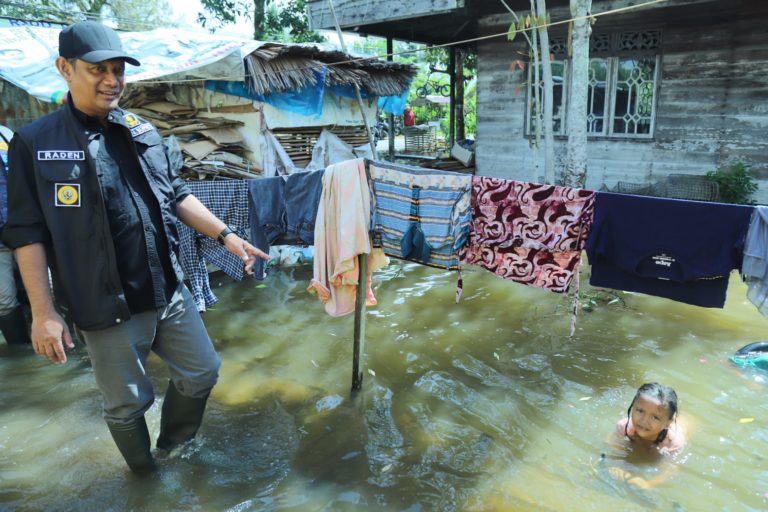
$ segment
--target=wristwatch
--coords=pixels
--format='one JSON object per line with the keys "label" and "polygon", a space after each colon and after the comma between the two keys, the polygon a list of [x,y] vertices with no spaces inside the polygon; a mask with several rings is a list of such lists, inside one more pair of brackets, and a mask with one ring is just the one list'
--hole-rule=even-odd
{"label": "wristwatch", "polygon": [[217,241],[222,245],[225,245],[225,239],[228,235],[233,233],[237,234],[236,230],[228,226],[226,226],[219,234],[217,237]]}

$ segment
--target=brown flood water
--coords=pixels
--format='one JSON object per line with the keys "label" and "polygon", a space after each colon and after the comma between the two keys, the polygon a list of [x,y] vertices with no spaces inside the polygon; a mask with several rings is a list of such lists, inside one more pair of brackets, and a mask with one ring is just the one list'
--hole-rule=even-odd
{"label": "brown flood water", "polygon": [[[397,261],[373,278],[379,304],[367,313],[364,391],[350,395],[353,318],[329,318],[316,298],[305,291],[312,268],[278,270],[262,284],[251,281],[215,287],[221,302],[203,316],[223,360],[220,382],[215,389],[196,446],[161,462],[161,473],[151,481],[136,480],[127,471],[100,416],[100,400],[84,349],[72,350],[68,364],[55,367],[27,351],[18,354],[0,345],[0,510],[41,511],[352,511],[529,511],[704,510],[753,511],[768,509],[768,372],[737,369],[726,358],[744,344],[768,338],[768,321],[745,299],[746,287],[733,275],[725,310],[704,309],[642,295],[601,293],[583,283],[583,293],[599,304],[579,314],[576,336],[569,340],[568,304],[563,297],[502,280],[483,270],[465,273],[462,303],[454,304],[455,274]],[[606,440],[640,383],[657,380],[676,388],[690,441],[683,458],[664,484],[648,492],[611,479],[599,457],[608,451]],[[158,435],[160,403],[168,373],[155,357],[150,364],[158,399],[147,415],[151,433]],[[629,469],[652,475],[655,467],[628,462]],[[581,283],[589,281],[586,266]]]}

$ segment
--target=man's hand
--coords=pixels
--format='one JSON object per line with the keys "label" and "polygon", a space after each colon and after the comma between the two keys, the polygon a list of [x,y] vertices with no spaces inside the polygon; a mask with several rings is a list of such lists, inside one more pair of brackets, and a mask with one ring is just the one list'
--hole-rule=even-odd
{"label": "man's hand", "polygon": [[64,347],[73,348],[74,346],[68,327],[59,314],[53,313],[48,316],[40,318],[33,316],[31,337],[33,347],[36,353],[47,358],[52,362],[56,364],[61,364],[66,363],[67,359]]}
{"label": "man's hand", "polygon": [[249,275],[253,275],[253,266],[259,257],[265,260],[269,259],[268,255],[255,247],[235,233],[231,233],[224,238],[225,246],[230,252],[242,260],[245,265],[245,272]]}

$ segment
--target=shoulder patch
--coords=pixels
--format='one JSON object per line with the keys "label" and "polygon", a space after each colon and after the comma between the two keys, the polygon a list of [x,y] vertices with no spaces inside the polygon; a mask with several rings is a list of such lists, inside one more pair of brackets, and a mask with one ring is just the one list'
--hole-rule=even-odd
{"label": "shoulder patch", "polygon": [[125,114],[123,118],[127,126],[130,128],[137,126],[140,122],[138,118],[133,114],[127,113],[129,114]]}

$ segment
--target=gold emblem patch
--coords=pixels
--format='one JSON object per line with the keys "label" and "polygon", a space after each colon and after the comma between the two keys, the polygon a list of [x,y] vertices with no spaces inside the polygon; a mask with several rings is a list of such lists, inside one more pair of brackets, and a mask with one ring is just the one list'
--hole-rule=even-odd
{"label": "gold emblem patch", "polygon": [[80,184],[69,184],[55,183],[55,206],[64,207],[80,207]]}
{"label": "gold emblem patch", "polygon": [[137,119],[135,115],[131,114],[128,114],[124,116],[124,120],[126,123],[128,127],[133,127],[139,124],[140,121]]}

